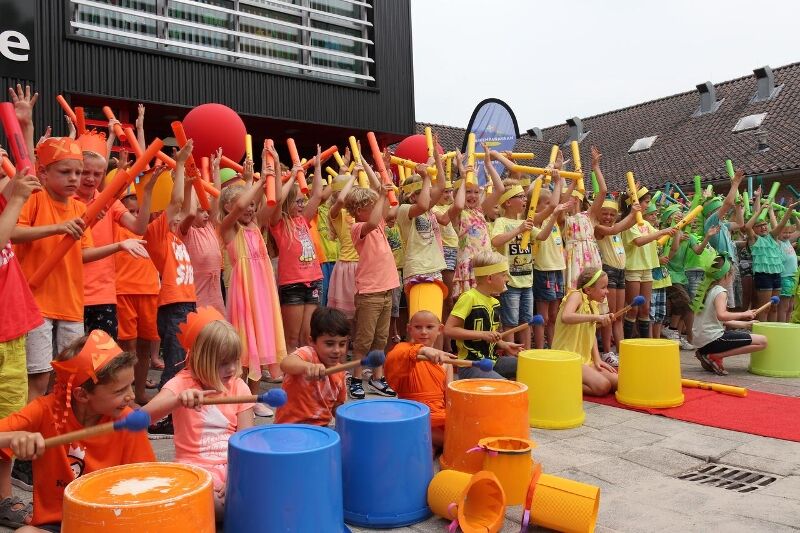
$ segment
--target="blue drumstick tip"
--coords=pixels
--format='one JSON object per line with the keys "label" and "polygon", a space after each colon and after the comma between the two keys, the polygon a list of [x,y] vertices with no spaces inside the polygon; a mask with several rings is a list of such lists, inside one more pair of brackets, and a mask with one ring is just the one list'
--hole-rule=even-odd
{"label": "blue drumstick tip", "polygon": [[544,320],[542,316],[543,315],[536,314],[538,315],[534,315],[530,323],[535,326],[543,325],[545,321]]}
{"label": "blue drumstick tip", "polygon": [[147,429],[150,424],[150,416],[147,412],[140,410],[135,410],[124,418],[115,421],[113,425],[114,430],[142,431]]}
{"label": "blue drumstick tip", "polygon": [[286,392],[282,389],[272,389],[264,393],[258,395],[257,399],[258,403],[263,403],[276,408],[284,405],[288,399]]}
{"label": "blue drumstick tip", "polygon": [[639,306],[644,304],[645,303],[645,299],[643,296],[639,295],[633,299],[632,304],[634,306]]}
{"label": "blue drumstick tip", "polygon": [[361,362],[362,366],[365,366],[373,368],[379,367],[383,365],[385,361],[385,355],[383,351],[379,350],[371,350],[367,355]]}
{"label": "blue drumstick tip", "polygon": [[493,369],[493,363],[491,359],[484,358],[473,362],[473,366],[477,366],[481,371],[488,372]]}
{"label": "blue drumstick tip", "polygon": [[770,298],[770,302],[773,304],[777,304],[780,302],[780,298],[777,296],[773,296]]}

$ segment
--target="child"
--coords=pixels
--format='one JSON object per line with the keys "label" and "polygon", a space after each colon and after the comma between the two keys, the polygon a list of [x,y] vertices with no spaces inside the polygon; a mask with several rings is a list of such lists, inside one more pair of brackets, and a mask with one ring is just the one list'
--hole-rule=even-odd
{"label": "child", "polygon": [[460,295],[446,323],[444,331],[450,337],[456,340],[459,358],[474,361],[489,357],[494,363],[494,370],[485,372],[476,367],[461,367],[458,372],[459,379],[471,378],[516,379],[517,356],[523,345],[502,340],[499,332],[500,326],[499,314],[500,310],[500,303],[495,297],[505,290],[508,277],[508,263],[503,255],[495,251],[478,253],[472,260],[477,285]]}
{"label": "child", "polygon": [[310,317],[314,310],[319,306],[323,275],[312,239],[310,224],[321,202],[323,191],[320,160],[320,148],[318,144],[314,164],[315,168],[310,198],[306,201],[294,180],[289,180],[282,186],[281,207],[273,211],[270,221],[270,231],[279,254],[278,289],[287,353],[291,353],[299,347],[302,340],[308,338]]}
{"label": "child", "polygon": [[[223,218],[220,227],[220,232],[233,266],[227,304],[227,318],[239,334],[242,345],[242,365],[246,372],[251,392],[257,395],[262,374],[262,366],[266,366],[273,378],[279,378],[281,374],[279,363],[286,354],[286,349],[275,278],[261,230],[267,224],[275,209],[266,202],[257,203],[264,195],[264,185],[258,181],[246,188],[238,185],[225,188],[220,197],[220,214]],[[267,147],[262,151],[262,174],[274,173],[279,164],[277,152],[272,147],[270,151],[275,162],[275,168],[267,166]],[[257,416],[272,416],[272,411],[264,404],[255,404],[254,411]],[[253,161],[245,160],[245,171],[249,180],[253,170]],[[276,201],[280,201],[280,188],[276,186]]]}
{"label": "child", "polygon": [[316,308],[311,317],[309,343],[283,359],[281,369],[286,374],[282,387],[287,394],[288,402],[277,410],[274,423],[300,423],[327,426],[333,418],[337,407],[346,401],[346,388],[343,371],[326,376],[325,370],[340,363],[346,354],[350,333],[350,321],[345,314],[336,309],[328,307]]}
{"label": "child", "polygon": [[416,313],[411,318],[407,328],[410,341],[399,343],[387,355],[385,363],[385,371],[388,382],[397,392],[399,398],[418,401],[427,405],[430,409],[430,418],[432,433],[433,448],[442,448],[444,441],[445,411],[445,397],[447,385],[453,380],[453,365],[442,366],[443,362],[453,359],[453,355],[434,348],[435,340],[445,328],[432,312],[423,310]]}
{"label": "child", "polygon": [[396,223],[396,219],[391,219],[387,220],[386,234],[388,243],[393,255],[398,278],[398,287],[393,290],[391,315],[390,322],[390,342],[394,344],[401,342],[400,330],[401,314],[401,305],[403,298],[403,290],[401,285],[403,277],[402,270],[404,262],[404,248],[400,230]]}
{"label": "child", "polygon": [[185,367],[164,385],[161,390],[144,408],[156,420],[172,412],[174,428],[175,461],[200,467],[212,474],[216,520],[221,521],[224,514],[225,490],[227,475],[227,443],[234,432],[253,426],[253,403],[234,404],[202,405],[202,399],[210,394],[216,397],[242,396],[250,394],[250,390],[241,377],[241,344],[236,331],[214,307],[199,307],[197,312],[190,313],[178,336],[187,356]]}
{"label": "child", "polygon": [[617,389],[617,372],[615,368],[601,360],[595,332],[596,324],[609,325],[613,316],[609,314],[599,314],[599,304],[607,296],[608,277],[601,269],[586,269],[578,278],[579,289],[571,289],[561,304],[556,321],[555,335],[553,340],[552,349],[563,350],[576,353],[582,357],[582,379],[584,395],[603,396]]}
{"label": "child", "polygon": [[740,169],[736,169],[727,194],[723,200],[718,197],[714,197],[707,200],[703,208],[704,224],[703,233],[707,233],[712,226],[720,226],[720,232],[709,240],[711,246],[719,253],[726,253],[732,262],[732,267],[733,274],[730,287],[728,287],[728,308],[740,307],[742,300],[742,290],[737,251],[731,235],[735,231],[743,227],[745,223],[741,216],[743,211],[733,210],[737,220],[731,221],[725,221],[726,217],[734,207],[739,188],[744,177],[744,172]]}
{"label": "child", "polygon": [[[449,178],[445,180],[443,192],[437,203],[431,207],[431,211],[436,217],[440,227],[443,254],[445,262],[445,268],[442,272],[443,281],[448,290],[448,294],[444,301],[443,312],[443,317],[448,316],[454,302],[452,294],[453,288],[453,281],[457,260],[459,238],[447,213],[455,200],[453,183]],[[450,349],[448,339],[445,338],[444,346]],[[462,206],[465,199],[462,193]]]}
{"label": "child", "polygon": [[[792,241],[796,234],[794,225],[786,224],[783,229],[778,238],[778,243],[782,252],[783,262],[783,269],[781,275],[781,281],[780,302],[778,306],[778,322],[789,322],[793,311],[793,300],[796,289],[796,274],[798,270],[798,262],[797,255],[792,245]],[[774,215],[772,212],[771,216],[774,220]],[[791,210],[790,207],[787,212]]]}
{"label": "child", "polygon": [[347,150],[337,177],[333,179],[332,188],[331,205],[328,215],[328,227],[332,237],[338,241],[339,247],[339,256],[331,274],[328,292],[328,306],[343,311],[348,318],[352,320],[355,314],[355,307],[353,295],[355,294],[355,274],[358,264],[359,256],[352,242],[350,230],[354,221],[351,215],[344,210],[345,200],[354,185],[356,171],[352,175],[348,172],[349,154]]}
{"label": "child", "polygon": [[[122,351],[108,334],[100,330],[94,330],[86,337],[79,338],[58,355],[52,365],[56,373],[56,385],[52,394],[39,397],[18,412],[0,420],[0,432],[17,432],[10,444],[12,453],[20,460],[33,460],[35,467],[33,473],[33,526],[17,530],[30,532],[59,531],[61,519],[64,488],[73,480],[83,475],[108,467],[131,463],[156,461],[146,433],[121,431],[94,436],[65,445],[44,449],[44,439],[105,423],[126,416],[133,411],[127,406],[133,398],[132,384],[134,379],[135,355]],[[4,460],[10,460],[11,454],[3,449]]]}
{"label": "child", "polygon": [[[651,249],[655,256],[656,266],[651,271],[653,279],[650,310],[651,338],[660,338],[662,334],[662,327],[667,315],[667,294],[672,282],[669,271],[665,266],[677,249],[679,240],[673,237],[665,246],[657,242],[655,249]],[[654,227],[658,227],[658,211],[655,203],[650,202],[644,215],[645,220]],[[679,337],[672,339],[677,341]]]}
{"label": "child", "polygon": [[726,293],[733,276],[732,268],[734,263],[724,255],[717,257],[707,271],[703,282],[693,303],[693,308],[696,314],[693,331],[693,342],[698,348],[696,356],[705,370],[720,375],[728,375],[722,363],[722,358],[763,350],[768,346],[766,336],[741,331],[742,328],[750,328],[753,320],[757,318],[753,310],[741,312],[732,312],[727,309],[728,298]]}
{"label": "child", "polygon": [[[357,221],[351,228],[351,239],[360,257],[368,257],[369,261],[359,261],[356,272],[355,317],[355,327],[353,343],[353,357],[359,359],[367,355],[370,350],[384,350],[388,339],[393,292],[399,284],[394,263],[394,257],[387,241],[385,230],[389,206],[386,197],[391,185],[384,184],[380,193],[360,187],[351,191],[346,198],[346,209]],[[371,378],[368,383],[373,392],[386,396],[396,396],[384,379],[381,366],[373,369]],[[365,395],[359,368],[354,371],[349,388],[349,395],[355,399],[363,399]],[[369,165],[364,161],[364,168],[371,180],[376,177]]]}

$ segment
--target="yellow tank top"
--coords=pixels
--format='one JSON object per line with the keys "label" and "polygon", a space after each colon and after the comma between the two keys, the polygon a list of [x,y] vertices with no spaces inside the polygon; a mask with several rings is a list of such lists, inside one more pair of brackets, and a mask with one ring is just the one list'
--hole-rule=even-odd
{"label": "yellow tank top", "polygon": [[595,334],[596,323],[590,322],[585,322],[578,324],[563,324],[562,317],[565,303],[570,295],[574,292],[580,292],[582,297],[582,302],[578,308],[578,314],[599,314],[599,306],[597,302],[590,301],[587,295],[580,291],[571,289],[561,303],[556,320],[552,349],[567,351],[576,353],[581,357],[583,365],[592,364],[593,345],[596,341]]}

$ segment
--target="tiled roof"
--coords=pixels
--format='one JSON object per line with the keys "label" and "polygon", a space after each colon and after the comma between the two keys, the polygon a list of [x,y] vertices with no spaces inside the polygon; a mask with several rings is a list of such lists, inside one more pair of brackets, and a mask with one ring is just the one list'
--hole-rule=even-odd
{"label": "tiled roof", "polygon": [[[693,117],[700,104],[699,92],[695,90],[582,119],[584,132],[589,132],[581,142],[581,156],[584,168],[588,170],[591,145],[596,145],[603,154],[602,167],[611,191],[625,186],[625,171],[633,171],[637,179],[650,186],[661,186],[668,180],[682,185],[690,183],[695,174],[701,175],[704,182],[726,179],[725,160],[730,159],[748,175],[768,176],[787,171],[800,172],[800,62],[773,69],[776,86],[784,85],[779,93],[770,100],[750,103],[757,90],[756,76],[752,75],[720,83],[715,85],[717,101],[723,101],[716,112]],[[543,129],[543,141],[537,141],[525,132],[517,141],[516,151],[537,153],[536,166],[545,164],[552,144],[564,144],[568,137],[568,127],[566,123]],[[733,128],[741,117],[758,113],[767,113],[760,129],[767,132],[768,151],[758,151],[754,129],[733,134]],[[438,132],[441,144],[446,151],[462,147],[465,129],[456,127],[417,123],[419,133],[428,125]],[[649,151],[628,154],[628,150],[638,138],[658,135]]]}

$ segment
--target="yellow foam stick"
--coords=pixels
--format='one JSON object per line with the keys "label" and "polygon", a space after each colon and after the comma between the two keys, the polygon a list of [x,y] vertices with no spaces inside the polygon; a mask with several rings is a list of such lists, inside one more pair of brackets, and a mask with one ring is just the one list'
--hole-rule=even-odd
{"label": "yellow foam stick", "polygon": [[333,154],[336,161],[339,166],[340,167],[344,165],[343,159],[338,151],[337,151]]}
{"label": "yellow foam stick", "polygon": [[[416,166],[419,164],[411,160],[400,158],[396,156],[391,156],[391,163],[397,165],[399,169],[399,167],[404,167],[410,171],[409,175],[415,172]],[[427,167],[427,174],[430,176],[436,176],[437,172],[435,166],[430,166],[432,167]]]}
{"label": "yellow foam stick", "polygon": [[[703,210],[703,206],[698,205],[685,215],[674,227],[678,230],[682,229],[693,221]],[[663,246],[669,238],[667,234],[658,239],[658,244]]]}
{"label": "yellow foam stick", "polygon": [[432,131],[430,127],[425,127],[424,132],[426,140],[427,152],[429,158],[434,156],[433,152],[434,148],[433,140]]}
{"label": "yellow foam stick", "polygon": [[[626,175],[630,196],[631,201],[631,205],[638,203],[638,191],[636,187],[633,173],[629,171]],[[644,221],[641,212],[637,210],[636,217],[637,225],[641,226],[644,225]]]}
{"label": "yellow foam stick", "polygon": [[577,141],[571,141],[570,148],[571,146],[571,151],[573,159],[573,166],[575,171],[580,172],[582,171],[580,155],[579,146]]}
{"label": "yellow foam stick", "polygon": [[[543,174],[549,177],[551,176],[553,170],[549,168],[535,167],[520,165],[513,165],[511,169],[516,172],[538,175]],[[575,180],[579,180],[582,178],[582,174],[578,172],[561,170],[559,173],[564,178]]]}
{"label": "yellow foam stick", "polygon": [[[359,149],[356,138],[354,136],[350,136],[349,139],[350,146],[353,157],[354,162],[359,163],[361,162],[361,157]],[[369,188],[369,182],[368,177],[365,171],[361,170],[358,175],[359,186],[363,188]]]}
{"label": "yellow foam stick", "polygon": [[447,180],[451,180],[452,176],[452,158],[449,158],[445,160],[445,166],[446,178]]}
{"label": "yellow foam stick", "polygon": [[332,167],[327,166],[325,169],[328,175],[329,174],[331,177],[336,178],[338,175],[338,173],[331,168]]}
{"label": "yellow foam stick", "polygon": [[[537,179],[534,183],[530,205],[527,218],[532,220],[535,216],[543,181],[542,179]],[[521,242],[521,246],[523,250],[527,249],[530,243],[530,230],[523,233]]]}
{"label": "yellow foam stick", "polygon": [[351,161],[351,162],[348,168],[348,173],[351,174],[356,164],[356,161]]}
{"label": "yellow foam stick", "polygon": [[[559,148],[558,145],[553,145],[551,149],[548,165],[552,168],[554,164],[557,157]],[[545,178],[545,185],[549,185],[551,179],[551,175],[547,174]]]}
{"label": "yellow foam stick", "polygon": [[406,178],[406,169],[403,165],[398,165],[397,169],[398,171],[399,185],[402,186]]}
{"label": "yellow foam stick", "polygon": [[456,151],[449,151],[451,152],[447,152],[441,155],[442,160],[452,159],[452,158],[456,157],[457,153]]}
{"label": "yellow foam stick", "polygon": [[[474,133],[470,133],[468,136],[467,147],[467,165],[474,168],[475,162],[475,151],[476,137]],[[476,179],[474,171],[467,170],[466,182],[474,184],[476,183]]]}
{"label": "yellow foam stick", "polygon": [[[505,157],[514,161],[519,160],[531,160],[535,158],[534,153],[511,153],[510,157],[506,154],[501,154]],[[485,159],[486,155],[485,153],[476,153],[475,156],[476,158]]]}
{"label": "yellow foam stick", "polygon": [[681,379],[682,386],[690,388],[697,388],[706,390],[710,390],[739,397],[747,397],[747,388],[715,383],[688,379]]}
{"label": "yellow foam stick", "polygon": [[246,134],[245,137],[245,148],[247,159],[248,157],[251,161],[253,158],[252,137],[250,134]]}

